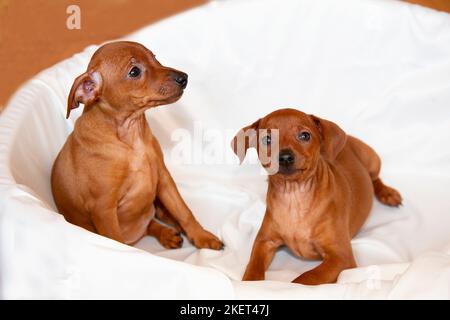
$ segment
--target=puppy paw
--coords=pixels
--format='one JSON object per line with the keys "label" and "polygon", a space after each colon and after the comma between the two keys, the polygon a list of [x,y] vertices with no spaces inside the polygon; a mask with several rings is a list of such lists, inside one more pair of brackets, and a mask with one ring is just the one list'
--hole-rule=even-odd
{"label": "puppy paw", "polygon": [[397,207],[401,205],[402,203],[402,198],[399,192],[396,190],[390,187],[384,185],[383,187],[378,189],[376,193],[376,196],[379,201],[384,204],[390,206]]}
{"label": "puppy paw", "polygon": [[292,283],[295,283],[305,285],[317,285],[322,284],[321,280],[314,275],[312,274],[304,273],[293,280]]}
{"label": "puppy paw", "polygon": [[161,230],[161,234],[158,240],[162,246],[168,249],[173,249],[182,247],[183,241],[183,239],[180,232],[170,228],[165,228]]}
{"label": "puppy paw", "polygon": [[196,232],[196,234],[192,236],[191,241],[197,248],[207,248],[216,250],[220,250],[223,249],[224,245],[217,237],[208,231],[201,229],[201,230]]}
{"label": "puppy paw", "polygon": [[292,281],[292,283],[295,283],[305,285],[311,285],[309,286],[325,284],[334,283],[336,282],[337,278],[333,278],[328,272],[324,273],[314,269],[309,271],[302,274]]}

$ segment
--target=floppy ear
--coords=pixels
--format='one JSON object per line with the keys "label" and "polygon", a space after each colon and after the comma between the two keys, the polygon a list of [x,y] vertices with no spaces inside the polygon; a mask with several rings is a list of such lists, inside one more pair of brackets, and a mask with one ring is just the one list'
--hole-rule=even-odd
{"label": "floppy ear", "polygon": [[344,147],[347,139],[347,135],[339,126],[332,122],[327,120],[322,119],[313,115],[309,115],[315,124],[319,131],[321,135],[321,152],[327,159],[331,161],[335,160],[338,155]]}
{"label": "floppy ear", "polygon": [[92,72],[87,72],[79,76],[75,79],[70,91],[68,98],[67,111],[66,118],[68,118],[72,109],[79,107],[79,103],[83,103],[85,106],[94,102],[97,100],[100,94],[102,83],[102,79],[100,73],[91,71]]}
{"label": "floppy ear", "polygon": [[250,125],[243,128],[238,132],[231,142],[231,146],[235,154],[239,157],[240,163],[242,163],[246,155],[247,149],[251,147],[257,148],[258,136],[258,131],[260,119]]}

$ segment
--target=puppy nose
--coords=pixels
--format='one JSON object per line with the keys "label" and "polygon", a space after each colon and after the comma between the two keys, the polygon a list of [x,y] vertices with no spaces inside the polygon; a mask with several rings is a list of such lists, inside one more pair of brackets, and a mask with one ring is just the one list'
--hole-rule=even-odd
{"label": "puppy nose", "polygon": [[182,89],[186,88],[188,80],[188,75],[182,72],[177,72],[173,74],[173,79]]}
{"label": "puppy nose", "polygon": [[279,155],[279,164],[282,166],[289,166],[293,164],[295,159],[295,157],[292,151],[290,150],[282,150]]}

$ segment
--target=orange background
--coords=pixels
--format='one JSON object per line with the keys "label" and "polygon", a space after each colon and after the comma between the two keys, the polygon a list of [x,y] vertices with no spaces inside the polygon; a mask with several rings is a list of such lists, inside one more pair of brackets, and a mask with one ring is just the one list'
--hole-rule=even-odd
{"label": "orange background", "polygon": [[[6,103],[9,97],[20,84],[41,70],[83,49],[90,44],[97,44],[107,40],[120,37],[150,23],[206,2],[206,0],[0,0],[0,106]],[[66,9],[70,4],[75,4],[81,7],[81,30],[67,30],[66,25]],[[419,3],[450,12],[450,0],[409,0],[410,2]]]}

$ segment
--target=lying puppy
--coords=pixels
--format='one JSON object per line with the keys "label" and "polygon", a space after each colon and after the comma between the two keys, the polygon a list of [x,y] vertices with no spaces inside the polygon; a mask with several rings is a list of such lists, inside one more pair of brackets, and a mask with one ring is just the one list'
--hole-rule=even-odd
{"label": "lying puppy", "polygon": [[[364,223],[372,207],[373,194],[384,204],[391,206],[400,206],[402,199],[397,191],[383,184],[379,176],[381,162],[374,150],[360,140],[348,135],[334,123],[293,109],[282,109],[272,113],[241,130],[232,142],[233,148],[242,161],[249,146],[256,148],[261,161],[261,154],[266,153],[271,159],[262,165],[267,169],[273,161],[278,161],[278,171],[268,178],[267,207],[263,222],[255,240],[250,259],[242,280],[264,280],[265,271],[269,266],[278,247],[285,245],[297,256],[309,259],[324,259],[318,267],[299,276],[292,282],[309,285],[314,285],[335,282],[341,271],[356,266],[350,241]],[[273,145],[270,129],[278,129],[279,141],[279,153]],[[242,148],[238,149],[240,141]]]}
{"label": "lying puppy", "polygon": [[[76,122],[73,133],[69,136],[54,164],[51,178],[52,190],[57,208],[69,222],[123,243],[133,244],[146,235],[153,235],[166,248],[181,248],[182,240],[179,231],[183,231],[197,248],[222,249],[222,242],[198,223],[181,197],[174,182],[163,161],[163,153],[144,116],[144,111],[150,108],[175,102],[180,98],[187,84],[187,75],[174,69],[162,66],[155,58],[153,53],[140,44],[131,42],[113,42],[100,47],[93,56],[85,73],[75,79],[68,98],[67,115],[82,102],[85,106],[83,113]],[[160,224],[154,217],[155,213],[159,219],[174,226],[177,230]]]}

